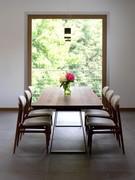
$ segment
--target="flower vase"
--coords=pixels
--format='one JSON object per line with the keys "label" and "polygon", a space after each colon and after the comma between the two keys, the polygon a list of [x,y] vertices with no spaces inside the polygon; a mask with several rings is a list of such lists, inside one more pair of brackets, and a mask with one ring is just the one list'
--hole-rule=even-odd
{"label": "flower vase", "polygon": [[70,96],[71,94],[70,83],[69,83],[65,86],[64,91],[64,95],[66,96]]}

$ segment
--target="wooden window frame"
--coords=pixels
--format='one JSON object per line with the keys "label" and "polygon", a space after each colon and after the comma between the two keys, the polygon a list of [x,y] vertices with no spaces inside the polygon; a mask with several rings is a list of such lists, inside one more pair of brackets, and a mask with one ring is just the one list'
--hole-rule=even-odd
{"label": "wooden window frame", "polygon": [[105,85],[106,87],[107,79],[107,45],[107,15],[61,15],[53,15],[49,14],[51,15],[28,15],[27,22],[27,42],[28,52],[27,50],[28,64],[27,72],[28,78],[27,76],[28,81],[28,85],[31,85],[32,81],[32,47],[32,19],[102,19],[103,24],[102,28],[102,89]]}

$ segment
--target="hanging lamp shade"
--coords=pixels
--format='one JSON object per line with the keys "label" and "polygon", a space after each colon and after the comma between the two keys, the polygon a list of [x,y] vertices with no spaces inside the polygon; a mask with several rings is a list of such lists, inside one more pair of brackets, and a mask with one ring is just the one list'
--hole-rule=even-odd
{"label": "hanging lamp shade", "polygon": [[64,35],[65,41],[71,41],[71,28],[64,28]]}

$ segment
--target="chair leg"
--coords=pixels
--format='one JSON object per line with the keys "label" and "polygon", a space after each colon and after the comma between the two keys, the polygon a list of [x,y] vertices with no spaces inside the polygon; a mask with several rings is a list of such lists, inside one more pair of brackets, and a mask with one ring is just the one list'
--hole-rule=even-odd
{"label": "chair leg", "polygon": [[15,154],[16,147],[18,146],[19,140],[19,131],[17,129],[16,131],[14,143],[13,154]]}
{"label": "chair leg", "polygon": [[22,137],[24,134],[24,132],[21,132],[20,134],[19,141],[21,141]]}
{"label": "chair leg", "polygon": [[48,154],[49,144],[51,131],[51,127],[49,126],[47,127],[46,128],[46,151]]}
{"label": "chair leg", "polygon": [[123,137],[122,130],[120,133],[121,143],[123,154],[125,154],[124,142]]}
{"label": "chair leg", "polygon": [[92,152],[92,132],[93,131],[89,130],[88,135],[88,141],[89,153],[91,156]]}
{"label": "chair leg", "polygon": [[120,134],[119,132],[116,132],[116,140],[118,141],[119,145],[119,147],[121,147]]}
{"label": "chair leg", "polygon": [[119,137],[119,134],[117,139],[119,144],[119,147],[121,147],[120,135]]}

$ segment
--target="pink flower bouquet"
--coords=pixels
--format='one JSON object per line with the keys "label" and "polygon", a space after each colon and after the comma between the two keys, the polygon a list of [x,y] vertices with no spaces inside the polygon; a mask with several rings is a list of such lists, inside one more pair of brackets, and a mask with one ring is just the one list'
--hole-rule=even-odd
{"label": "pink flower bouquet", "polygon": [[75,78],[74,74],[70,72],[67,72],[67,73],[61,76],[59,80],[60,82],[60,87],[64,86],[63,87],[65,95],[70,95],[71,94],[70,85],[71,82],[74,82]]}

